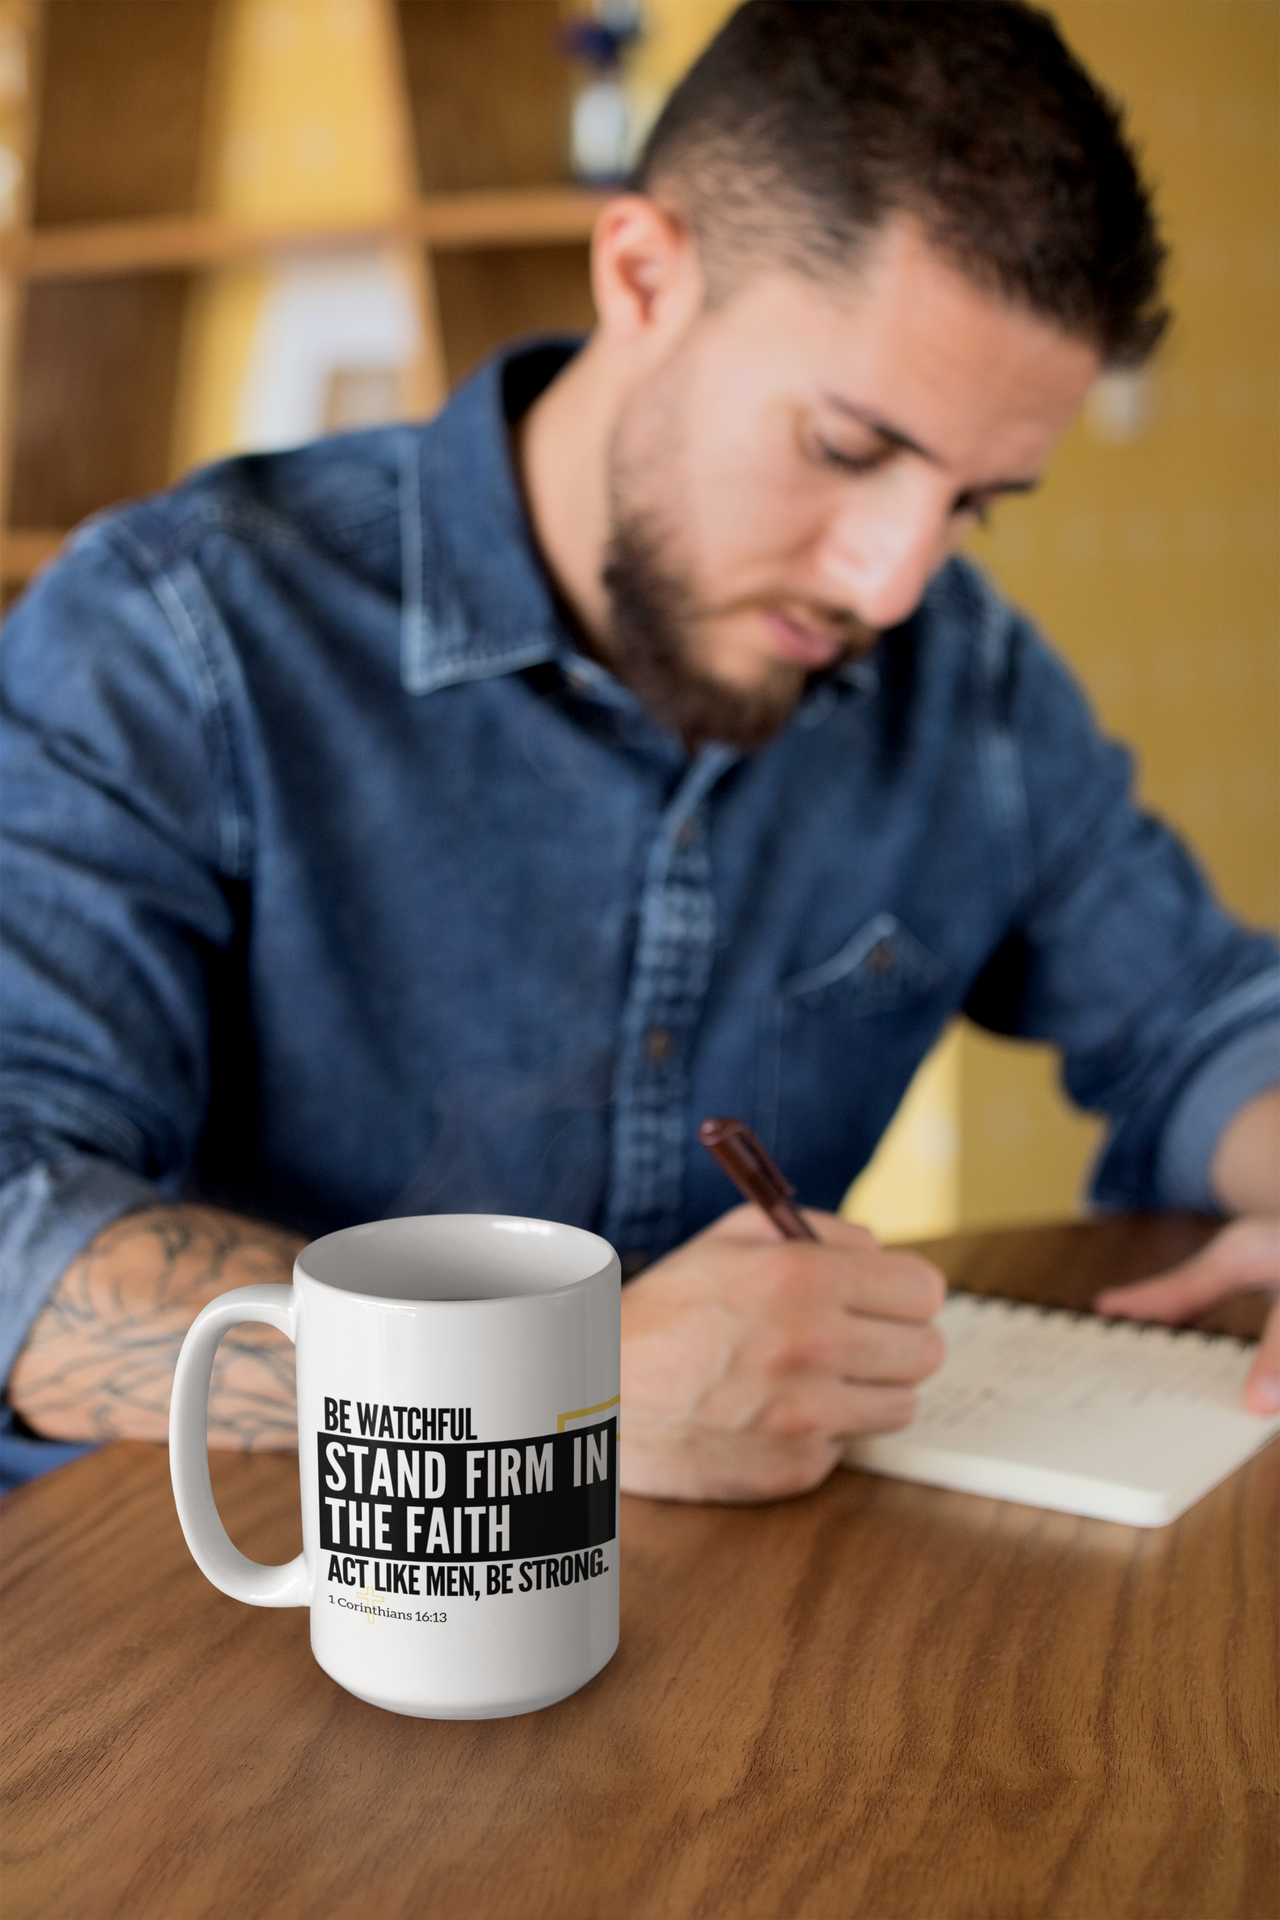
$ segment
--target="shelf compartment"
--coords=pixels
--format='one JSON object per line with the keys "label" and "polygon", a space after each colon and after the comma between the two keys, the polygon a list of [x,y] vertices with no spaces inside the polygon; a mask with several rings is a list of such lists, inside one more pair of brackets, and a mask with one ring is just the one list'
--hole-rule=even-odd
{"label": "shelf compartment", "polygon": [[171,428],[189,276],[168,274],[29,286],[17,364],[13,475],[8,519],[15,528],[68,527],[104,505],[163,487],[170,478]]}
{"label": "shelf compartment", "polygon": [[567,11],[558,0],[399,0],[396,9],[420,188],[428,193],[529,186],[568,178],[570,106],[574,75],[556,45]]}
{"label": "shelf compartment", "polygon": [[217,0],[182,0],[182,4],[156,4],[156,0],[59,0],[41,10],[43,41],[39,62],[42,80],[31,214],[32,226],[112,220],[129,215],[161,215],[188,212],[196,203]]}

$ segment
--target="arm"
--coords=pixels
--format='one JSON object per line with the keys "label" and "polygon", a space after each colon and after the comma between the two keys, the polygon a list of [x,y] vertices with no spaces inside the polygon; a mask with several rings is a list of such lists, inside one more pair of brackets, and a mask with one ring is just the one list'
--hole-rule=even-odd
{"label": "arm", "polygon": [[621,1480],[625,1491],[688,1500],[757,1501],[796,1495],[817,1485],[838,1462],[846,1437],[904,1427],[915,1415],[915,1387],[941,1364],[944,1342],[930,1322],[946,1295],[942,1275],[916,1255],[884,1251],[867,1231],[831,1215],[809,1214],[821,1242],[784,1242],[756,1207],[739,1207],[631,1282],[623,1291]]}
{"label": "arm", "polygon": [[1132,795],[1130,756],[1102,736],[1071,674],[1021,618],[1010,614],[1001,634],[998,612],[991,615],[979,723],[1009,744],[1008,776],[1018,782],[1007,805],[989,810],[1012,884],[1006,935],[969,990],[964,1009],[977,1023],[1006,1036],[1051,1042],[1061,1052],[1065,1089],[1079,1108],[1108,1118],[1109,1134],[1093,1177],[1092,1197],[1108,1210],[1215,1209],[1210,1163],[1233,1115],[1276,1082],[1280,1043],[1280,950],[1272,937],[1246,928],[1224,909],[1194,857],[1164,822],[1143,812]]}
{"label": "arm", "polygon": [[[194,621],[177,618],[175,593],[159,590],[125,552],[135,511],[79,535],[68,556],[32,587],[6,623],[0,670],[5,786],[3,901],[4,1108],[0,1136],[0,1347],[14,1411],[46,1438],[164,1437],[168,1382],[181,1333],[208,1295],[255,1276],[289,1277],[283,1251],[264,1266],[262,1228],[232,1223],[260,1244],[249,1262],[212,1211],[168,1205],[190,1173],[213,1096],[211,992],[245,915],[253,826],[232,773],[230,718],[214,702],[222,683],[205,658]],[[254,1389],[225,1432],[255,1437]]]}
{"label": "arm", "polygon": [[1236,1293],[1265,1290],[1277,1295],[1245,1387],[1245,1405],[1264,1416],[1280,1410],[1280,1090],[1273,1090],[1250,1101],[1233,1117],[1221,1136],[1212,1161],[1211,1177],[1216,1196],[1224,1207],[1242,1215],[1221,1230],[1200,1253],[1169,1272],[1132,1286],[1109,1290],[1099,1295],[1094,1305],[1104,1314],[1177,1324]]}
{"label": "arm", "polygon": [[[104,1229],[67,1269],[37,1319],[10,1375],[9,1402],[33,1430],[47,1438],[67,1440],[143,1439],[163,1442],[167,1438],[169,1397],[179,1347],[193,1319],[209,1299],[232,1288],[263,1281],[289,1284],[301,1237],[212,1208],[193,1206],[158,1207],[126,1216]],[[209,1396],[209,1445],[229,1448],[287,1448],[296,1445],[293,1348],[285,1338],[266,1326],[244,1325],[222,1340]]]}
{"label": "arm", "polygon": [[[1280,971],[1275,940],[1245,928],[1225,912],[1190,854],[1167,828],[1138,809],[1130,796],[1127,757],[1103,740],[1068,673],[1016,619],[1009,629],[1003,691],[994,708],[1017,743],[1024,801],[1022,863],[1027,886],[1010,938],[977,981],[966,1009],[978,1022],[1002,1033],[1052,1041],[1062,1050],[1065,1086],[1079,1107],[1108,1115],[1111,1130],[1093,1181],[1093,1197],[1111,1210],[1186,1209],[1244,1214],[1175,1274],[1099,1296],[1099,1310],[1165,1320],[1181,1320],[1231,1292],[1274,1285],[1280,1276],[1276,1226],[1261,1217],[1279,1210],[1277,1079]],[[1279,1329],[1273,1319],[1247,1388],[1248,1404],[1264,1411],[1280,1402]]]}

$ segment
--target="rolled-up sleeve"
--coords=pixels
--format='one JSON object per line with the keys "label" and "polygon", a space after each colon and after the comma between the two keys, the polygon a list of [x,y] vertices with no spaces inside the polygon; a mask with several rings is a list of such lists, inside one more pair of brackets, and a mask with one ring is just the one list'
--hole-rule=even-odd
{"label": "rolled-up sleeve", "polygon": [[163,1197],[154,1185],[99,1157],[71,1152],[49,1161],[38,1162],[0,1187],[0,1373],[6,1379],[34,1323],[61,1275],[90,1241],[113,1220],[129,1212],[155,1204]]}
{"label": "rolled-up sleeve", "polygon": [[0,652],[0,734],[4,787],[0,1000],[3,1016],[3,1083],[0,1125],[0,1367],[5,1378],[60,1274],[101,1228],[123,1213],[176,1196],[192,1163],[209,1098],[207,960],[231,941],[235,918],[228,896],[228,739],[220,692],[195,623],[184,618],[181,569],[148,571],[120,527],[90,526],[66,557],[29,591],[6,624]]}
{"label": "rolled-up sleeve", "polygon": [[[102,1157],[55,1151],[47,1161],[35,1163],[0,1186],[0,1378],[6,1379],[57,1281],[82,1250],[110,1221],[163,1198],[155,1186]],[[37,1473],[80,1456],[86,1449],[82,1444],[53,1442],[25,1432],[9,1406],[0,1406],[0,1495]]]}
{"label": "rolled-up sleeve", "polygon": [[1228,1123],[1251,1099],[1280,1085],[1280,972],[1253,981],[1208,1012],[1214,1026],[1233,1020],[1241,1010],[1263,1012],[1268,1016],[1261,1024],[1248,1026],[1223,1045],[1212,1046],[1199,1067],[1190,1074],[1166,1124],[1159,1149],[1156,1172],[1158,1189],[1163,1205],[1212,1212],[1220,1205],[1209,1177],[1215,1152]]}

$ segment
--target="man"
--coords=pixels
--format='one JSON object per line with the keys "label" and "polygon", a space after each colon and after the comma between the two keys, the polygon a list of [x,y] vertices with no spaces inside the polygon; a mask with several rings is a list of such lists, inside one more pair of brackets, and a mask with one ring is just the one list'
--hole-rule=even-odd
{"label": "man", "polygon": [[[1107,1205],[1201,1205],[1244,1216],[1180,1274],[1105,1301],[1108,1310],[1174,1318],[1237,1287],[1277,1282],[1276,947],[1228,921],[1180,846],[1129,805],[1125,756],[1099,739],[1068,675],[953,547],[1000,496],[1031,489],[1102,367],[1138,362],[1160,336],[1159,241],[1116,118],[1040,16],[1018,5],[749,3],[674,93],[635,182],[602,213],[592,251],[599,324],[589,342],[517,349],[464,388],[436,422],[229,464],[91,527],[13,617],[6,654],[10,812],[6,1332],[13,1470],[110,1433],[163,1439],[175,1347],[205,1298],[250,1279],[283,1278],[305,1237],[378,1214],[483,1208],[549,1215],[602,1230],[624,1256],[624,1485],[667,1497],[765,1499],[815,1485],[851,1434],[900,1427],[941,1354],[938,1274],[827,1214],[816,1246],[781,1245],[763,1217],[739,1207],[692,1133],[707,1111],[752,1118],[814,1206],[833,1209],[946,1018],[961,1009],[998,1030],[1057,1040],[1072,1094],[1113,1123],[1094,1191]],[[225,1345],[209,1408],[213,1444],[291,1444],[290,1356],[251,1329]],[[1259,1411],[1280,1401],[1280,1327],[1274,1321],[1247,1390]]]}

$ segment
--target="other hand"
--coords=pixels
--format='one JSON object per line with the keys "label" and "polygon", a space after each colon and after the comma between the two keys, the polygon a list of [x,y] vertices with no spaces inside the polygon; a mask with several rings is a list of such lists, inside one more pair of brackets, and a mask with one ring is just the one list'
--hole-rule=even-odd
{"label": "other hand", "polygon": [[1168,1272],[1139,1283],[1100,1292],[1093,1305],[1103,1315],[1178,1324],[1233,1295],[1263,1289],[1279,1296],[1270,1314],[1243,1392],[1244,1405],[1265,1416],[1280,1410],[1280,1218],[1258,1216],[1238,1218],[1220,1230],[1201,1251]]}
{"label": "other hand", "polygon": [[820,1243],[783,1241],[760,1209],[743,1205],[638,1276],[623,1291],[621,1483],[625,1491],[688,1500],[758,1501],[798,1494],[818,1484],[836,1464],[848,1437],[903,1428],[914,1418],[916,1386],[942,1363],[943,1338],[930,1323],[946,1296],[945,1280],[932,1265],[912,1253],[883,1250],[868,1231],[832,1215],[810,1213]]}

